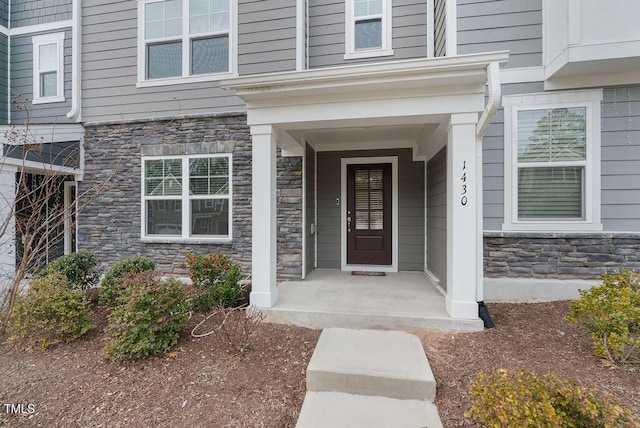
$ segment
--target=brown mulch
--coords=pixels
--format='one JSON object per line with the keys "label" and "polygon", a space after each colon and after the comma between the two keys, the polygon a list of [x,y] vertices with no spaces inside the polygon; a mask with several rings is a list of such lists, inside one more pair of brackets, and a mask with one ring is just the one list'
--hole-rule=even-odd
{"label": "brown mulch", "polygon": [[469,381],[479,372],[491,372],[495,367],[511,369],[524,368],[543,374],[553,373],[562,379],[578,381],[588,387],[595,387],[613,394],[622,404],[630,408],[636,416],[640,415],[640,365],[615,366],[593,355],[591,336],[582,328],[567,322],[564,318],[568,313],[568,302],[528,304],[488,304],[496,328],[477,333],[441,334],[430,332],[417,332],[421,338],[437,383],[436,404],[445,427],[476,426],[473,422],[465,418],[463,414],[470,406],[468,391]]}
{"label": "brown mulch", "polygon": [[[194,340],[186,330],[174,352],[134,363],[116,364],[103,359],[106,320],[104,311],[98,310],[95,316],[96,326],[88,335],[72,343],[57,346],[45,352],[20,350],[0,344],[0,366],[3,370],[0,391],[0,426],[29,426],[128,427],[139,426],[294,427],[305,394],[305,370],[319,336],[319,331],[290,326],[262,323],[253,337],[251,349],[243,353],[232,352],[216,335]],[[640,366],[612,366],[593,356],[590,337],[584,330],[564,321],[568,308],[567,302],[531,304],[490,304],[489,309],[497,328],[483,332],[449,334],[418,331],[437,381],[436,403],[445,427],[476,426],[462,415],[469,408],[468,384],[476,373],[497,367],[512,368],[524,367],[544,374],[551,373],[611,392],[636,414],[640,414]],[[6,414],[5,403],[18,404],[35,405],[35,413],[22,415]],[[190,321],[192,328],[201,316]]]}
{"label": "brown mulch", "polygon": [[[191,328],[205,316],[194,316],[174,351],[166,355],[126,364],[111,363],[104,358],[104,331],[107,315],[99,309],[95,317],[96,327],[86,336],[72,343],[59,345],[45,352],[17,350],[6,345],[0,345],[0,365],[2,372],[0,383],[0,403],[24,404],[24,411],[28,414],[28,404],[35,405],[35,413],[31,415],[7,414],[4,407],[0,408],[0,426],[14,426],[141,427],[145,426],[172,427],[202,426],[211,427],[294,427],[304,396],[306,367],[319,336],[319,331],[290,326],[262,323],[253,334],[250,349],[242,353],[231,351],[223,341],[214,335],[196,339],[190,337]],[[208,330],[205,325],[199,332]]]}

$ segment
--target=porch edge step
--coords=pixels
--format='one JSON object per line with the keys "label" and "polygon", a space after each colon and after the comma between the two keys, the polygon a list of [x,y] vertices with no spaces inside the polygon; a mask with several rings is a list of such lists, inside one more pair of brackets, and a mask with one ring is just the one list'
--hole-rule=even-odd
{"label": "porch edge step", "polygon": [[303,327],[318,329],[338,327],[343,328],[412,331],[410,330],[422,329],[435,330],[447,332],[475,332],[484,330],[484,325],[481,319],[465,319],[435,318],[389,314],[367,314],[352,312],[344,312],[301,309],[291,309],[276,306],[271,308],[260,308],[266,316],[265,321],[284,324],[292,324]]}

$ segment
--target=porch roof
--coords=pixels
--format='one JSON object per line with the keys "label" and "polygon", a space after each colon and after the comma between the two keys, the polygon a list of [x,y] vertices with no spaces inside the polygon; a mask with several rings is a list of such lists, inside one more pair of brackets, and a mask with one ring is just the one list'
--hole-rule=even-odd
{"label": "porch roof", "polygon": [[[416,156],[427,159],[443,146],[450,115],[460,113],[474,115],[475,119],[486,109],[485,96],[491,65],[496,68],[508,60],[508,51],[446,57],[413,59],[246,76],[220,81],[221,87],[234,90],[247,104],[248,125],[253,126],[272,126],[284,155],[300,155],[306,141],[313,143],[322,139],[333,142],[359,135],[370,143],[378,136],[396,132],[404,126],[404,146],[414,147]],[[407,144],[406,133],[411,134],[413,141]]]}
{"label": "porch roof", "polygon": [[353,92],[395,90],[405,90],[413,88],[436,88],[456,86],[483,85],[487,82],[487,68],[490,63],[496,62],[502,64],[508,60],[508,51],[493,52],[445,57],[423,58],[341,66],[245,76],[221,80],[220,87],[227,89],[234,89],[237,95],[249,104],[262,100],[291,97],[298,97],[319,94],[334,94],[336,98],[347,98],[349,93]]}

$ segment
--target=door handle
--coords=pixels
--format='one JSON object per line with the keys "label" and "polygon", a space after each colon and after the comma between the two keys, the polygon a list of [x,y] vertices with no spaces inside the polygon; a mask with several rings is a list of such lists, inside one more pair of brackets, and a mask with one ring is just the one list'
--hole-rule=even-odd
{"label": "door handle", "polygon": [[351,216],[347,216],[347,231],[350,232],[351,232]]}

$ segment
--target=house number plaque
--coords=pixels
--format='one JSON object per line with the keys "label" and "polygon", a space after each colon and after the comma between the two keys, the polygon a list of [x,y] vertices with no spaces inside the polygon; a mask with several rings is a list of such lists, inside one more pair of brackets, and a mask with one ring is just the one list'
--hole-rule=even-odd
{"label": "house number plaque", "polygon": [[463,161],[462,171],[463,173],[461,177],[461,197],[460,202],[462,206],[466,206],[468,202],[467,193],[467,186],[466,181],[467,183],[466,170],[466,161],[467,160]]}

